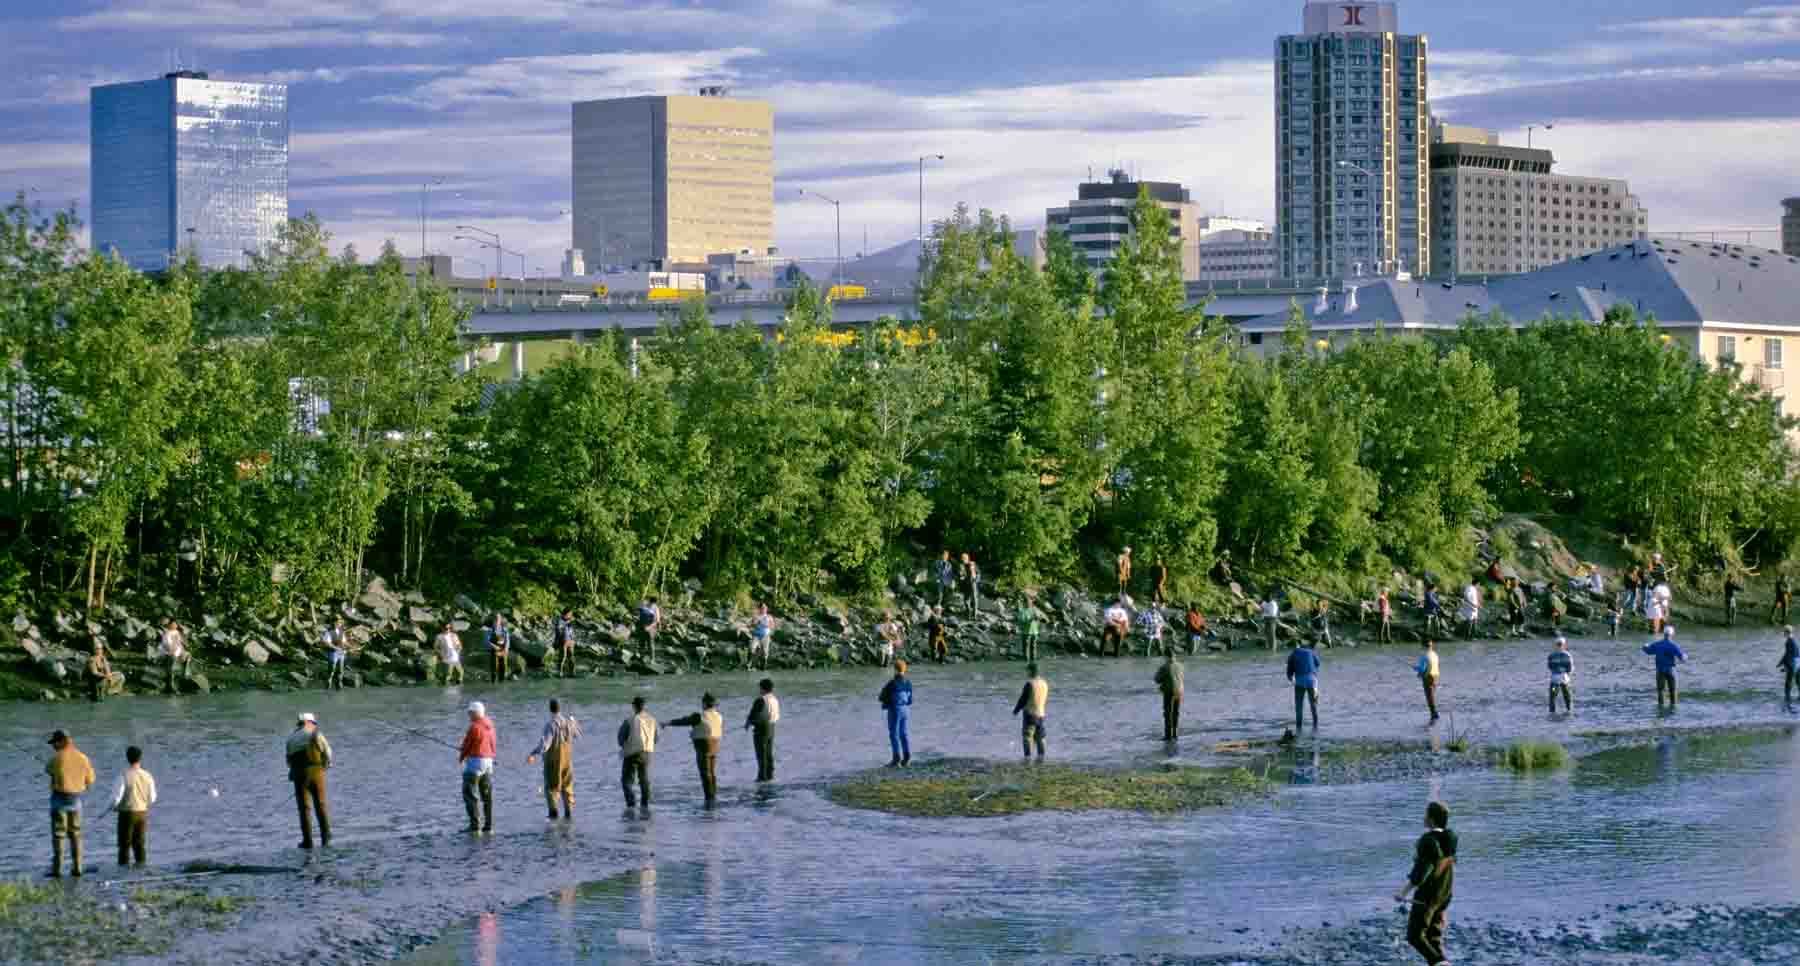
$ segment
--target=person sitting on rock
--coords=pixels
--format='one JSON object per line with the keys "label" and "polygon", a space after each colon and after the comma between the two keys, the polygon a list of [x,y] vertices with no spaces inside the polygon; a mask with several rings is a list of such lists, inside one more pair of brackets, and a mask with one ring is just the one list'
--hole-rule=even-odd
{"label": "person sitting on rock", "polygon": [[111,680],[111,670],[105,654],[104,642],[97,636],[93,639],[91,655],[86,663],[85,676],[90,688],[91,701],[98,703],[103,700]]}
{"label": "person sitting on rock", "polygon": [[942,607],[933,607],[926,626],[928,641],[933,653],[934,659],[939,663],[944,663],[948,660],[949,654],[947,639],[947,625],[944,619]]}

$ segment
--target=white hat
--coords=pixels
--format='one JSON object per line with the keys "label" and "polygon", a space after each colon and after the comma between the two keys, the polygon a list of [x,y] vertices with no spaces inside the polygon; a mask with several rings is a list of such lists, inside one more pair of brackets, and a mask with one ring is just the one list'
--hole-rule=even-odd
{"label": "white hat", "polygon": [[313,713],[309,712],[303,712],[298,717],[298,721],[302,723],[316,723],[316,719]]}
{"label": "white hat", "polygon": [[471,714],[479,717],[485,715],[485,707],[483,703],[479,701],[475,701],[470,703],[467,710]]}
{"label": "white hat", "polygon": [[1559,635],[1555,640],[1555,643],[1567,645],[1567,637]]}

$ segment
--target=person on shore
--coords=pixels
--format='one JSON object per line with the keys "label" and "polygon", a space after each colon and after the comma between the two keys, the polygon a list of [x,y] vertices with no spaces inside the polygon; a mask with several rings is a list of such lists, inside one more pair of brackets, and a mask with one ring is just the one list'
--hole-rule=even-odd
{"label": "person on shore", "polygon": [[1440,719],[1436,699],[1440,667],[1439,656],[1433,640],[1428,639],[1421,644],[1423,649],[1414,671],[1419,676],[1430,716],[1429,723],[1435,723]]}
{"label": "person on shore", "polygon": [[910,747],[908,730],[910,711],[913,701],[913,685],[906,676],[907,664],[903,659],[895,662],[893,676],[884,686],[877,699],[885,712],[888,733],[892,755],[887,767],[903,767],[910,764]]}
{"label": "person on shore", "polygon": [[1479,621],[1483,600],[1481,589],[1475,581],[1471,580],[1465,587],[1463,591],[1459,617],[1463,625],[1464,637],[1468,639],[1474,639],[1476,623]]}
{"label": "person on shore", "polygon": [[1198,602],[1190,602],[1185,615],[1185,627],[1188,637],[1190,657],[1198,654],[1204,642],[1211,640],[1214,636],[1210,629],[1206,618],[1201,610]]}
{"label": "person on shore", "polygon": [[[1774,598],[1770,614],[1770,623],[1777,623],[1786,624],[1789,620],[1789,610],[1791,602],[1791,587],[1788,576],[1782,573],[1777,576],[1774,587]],[[1776,619],[1779,613],[1779,621]]]}
{"label": "person on shore", "polygon": [[1738,598],[1744,587],[1734,574],[1727,572],[1723,579],[1723,592],[1727,626],[1735,626],[1738,606]]}
{"label": "person on shore", "polygon": [[1546,599],[1546,605],[1553,630],[1559,630],[1562,621],[1566,613],[1566,607],[1565,602],[1559,590],[1552,586],[1547,590]]}
{"label": "person on shore", "polygon": [[1149,657],[1164,649],[1163,636],[1166,629],[1166,621],[1159,606],[1153,605],[1138,612],[1137,617],[1139,628],[1143,635],[1145,644],[1144,656]]}
{"label": "person on shore", "polygon": [[722,739],[723,719],[716,707],[716,697],[708,691],[701,696],[701,711],[670,720],[670,727],[689,727],[705,804],[710,807],[717,803],[717,761]]}
{"label": "person on shore", "polygon": [[340,619],[322,632],[322,641],[328,652],[328,675],[327,688],[335,690],[342,690],[350,649],[350,642],[344,622]]}
{"label": "person on shore", "polygon": [[1276,599],[1275,593],[1272,589],[1265,597],[1261,605],[1261,616],[1266,638],[1267,646],[1270,651],[1276,650],[1278,646],[1279,622],[1280,607]]}
{"label": "person on shore", "polygon": [[1674,710],[1677,702],[1677,686],[1675,668],[1678,663],[1685,663],[1685,654],[1674,640],[1675,628],[1671,625],[1663,626],[1661,639],[1644,645],[1642,652],[1655,658],[1658,709],[1662,710],[1666,690],[1669,710]]}
{"label": "person on shore", "polygon": [[1782,656],[1777,666],[1784,672],[1784,707],[1788,710],[1792,711],[1793,695],[1796,689],[1800,687],[1800,642],[1797,643],[1792,625],[1785,625],[1784,630],[1785,637]]}
{"label": "person on shore", "polygon": [[1589,564],[1586,589],[1594,600],[1607,600],[1604,571],[1597,565]]}
{"label": "person on shore", "polygon": [[1122,595],[1104,612],[1100,651],[1100,656],[1106,656],[1110,644],[1113,656],[1120,656],[1122,652],[1122,645],[1129,632],[1131,618],[1127,605],[1128,598]]}
{"label": "person on shore", "polygon": [[1184,669],[1171,650],[1166,656],[1164,664],[1156,671],[1153,681],[1159,690],[1162,700],[1163,741],[1168,742],[1178,740],[1180,712],[1184,691]]}
{"label": "person on shore", "polygon": [[1665,563],[1663,556],[1659,551],[1652,554],[1652,562],[1648,572],[1646,586],[1654,587],[1668,583],[1673,569]]}
{"label": "person on shore", "polygon": [[1038,760],[1042,761],[1045,755],[1047,702],[1049,694],[1049,683],[1040,675],[1037,663],[1033,662],[1028,664],[1026,669],[1028,677],[1013,710],[1014,715],[1023,715],[1021,735],[1023,757],[1027,760],[1031,759],[1034,743]]}
{"label": "person on shore", "polygon": [[905,633],[904,627],[898,620],[892,609],[884,611],[884,621],[876,627],[880,650],[880,666],[887,667],[895,660],[903,658]]}
{"label": "person on shore", "polygon": [[1294,699],[1295,735],[1299,735],[1303,724],[1303,712],[1306,704],[1310,702],[1314,732],[1318,727],[1318,672],[1322,663],[1315,651],[1297,639],[1293,643],[1293,649],[1287,661],[1286,674],[1293,687]]}
{"label": "person on shore", "polygon": [[84,668],[84,678],[89,687],[91,701],[98,703],[103,700],[111,682],[111,669],[105,653],[104,641],[97,636],[93,639],[91,652]]}
{"label": "person on shore", "polygon": [[1119,597],[1127,597],[1132,571],[1132,547],[1125,546],[1116,561],[1116,575],[1119,587]]}
{"label": "person on shore", "polygon": [[1416,841],[1413,863],[1404,885],[1395,895],[1396,901],[1405,902],[1411,892],[1411,907],[1406,933],[1407,941],[1424,959],[1429,966],[1441,966],[1448,962],[1443,946],[1447,910],[1452,901],[1458,837],[1449,828],[1449,810],[1443,803],[1434,801],[1427,805],[1425,820],[1426,832]]}
{"label": "person on shore", "polygon": [[1604,618],[1609,639],[1616,639],[1619,628],[1624,617],[1616,605],[1610,605]]}
{"label": "person on shore", "polygon": [[1622,604],[1622,609],[1627,612],[1638,611],[1643,584],[1643,575],[1640,567],[1634,565],[1627,573],[1622,582],[1624,589]]}
{"label": "person on shore", "polygon": [[110,806],[117,812],[117,849],[119,866],[126,867],[134,861],[139,868],[147,862],[147,833],[149,808],[156,802],[157,792],[153,776],[141,766],[142,752],[136,745],[126,748],[127,768],[116,782]]}
{"label": "person on shore", "polygon": [[574,716],[561,713],[558,699],[551,699],[548,704],[550,716],[543,730],[540,743],[526,761],[528,765],[535,763],[540,756],[543,761],[543,788],[549,821],[558,818],[557,807],[560,799],[562,809],[561,818],[571,819],[574,796],[573,767],[573,745],[582,736],[582,730]]}
{"label": "person on shore", "polygon": [[504,615],[496,613],[491,622],[484,632],[484,644],[490,656],[491,668],[491,681],[496,684],[505,681],[510,675],[510,654],[511,634]]}
{"label": "person on shore", "polygon": [[620,780],[627,808],[637,807],[637,798],[634,794],[634,781],[646,811],[651,805],[651,763],[660,724],[646,709],[644,696],[639,695],[632,698],[633,715],[621,724],[617,737],[622,759]]}
{"label": "person on shore", "polygon": [[1021,598],[1016,610],[1014,620],[1016,631],[1019,635],[1021,658],[1029,662],[1037,661],[1039,639],[1041,628],[1041,615],[1035,605],[1034,595],[1029,591]]}
{"label": "person on shore", "polygon": [[178,672],[182,679],[191,675],[192,654],[187,649],[184,629],[173,619],[169,618],[160,637],[160,652],[167,670],[167,689],[171,694],[178,693]]}
{"label": "person on shore", "polygon": [[575,676],[576,672],[575,656],[576,636],[572,609],[565,608],[555,623],[553,630],[553,645],[558,655],[557,674],[558,678]]}
{"label": "person on shore", "polygon": [[312,821],[316,817],[321,845],[331,845],[331,835],[326,776],[333,760],[330,744],[318,729],[315,716],[307,711],[298,716],[296,729],[286,739],[285,750],[289,779],[292,783],[302,837],[299,848],[309,850],[313,848]]}
{"label": "person on shore", "polygon": [[1510,576],[1506,578],[1505,589],[1508,608],[1508,620],[1511,633],[1515,636],[1524,636],[1527,604],[1525,589],[1517,577]]}
{"label": "person on shore", "polygon": [[1672,594],[1667,583],[1658,583],[1650,593],[1650,609],[1648,615],[1651,620],[1653,634],[1660,633],[1662,626],[1670,618],[1672,598]]}
{"label": "person on shore", "polygon": [[1425,619],[1425,631],[1427,635],[1437,635],[1442,628],[1442,603],[1437,591],[1435,584],[1427,584],[1423,599],[1423,608]]}
{"label": "person on shore", "polygon": [[780,703],[774,692],[774,681],[765,677],[758,683],[759,695],[751,706],[745,727],[752,731],[754,752],[757,762],[757,783],[773,782],[775,771],[775,726],[780,719]]}
{"label": "person on shore", "polygon": [[646,596],[641,601],[636,613],[637,632],[647,648],[648,660],[655,664],[658,634],[660,633],[662,616],[657,596]]}
{"label": "person on shore", "polygon": [[961,555],[958,575],[964,606],[970,614],[978,613],[979,603],[980,570],[972,556],[966,552]]}
{"label": "person on shore", "polygon": [[1572,713],[1572,679],[1574,664],[1572,656],[1568,650],[1568,643],[1566,637],[1557,637],[1554,650],[1550,653],[1547,663],[1550,674],[1549,697],[1549,711],[1553,716],[1556,712],[1557,700],[1559,694],[1563,701],[1565,713]]}
{"label": "person on shore", "polygon": [[[486,716],[484,703],[477,701],[467,706],[469,725],[459,748],[462,796],[468,820],[468,832],[492,832],[492,778],[497,751],[497,737],[491,720]],[[551,788],[547,783],[546,792],[548,797]]]}
{"label": "person on shore", "polygon": [[927,638],[935,661],[941,664],[947,662],[949,655],[947,631],[948,627],[941,607],[934,607],[926,625]]}
{"label": "person on shore", "polygon": [[948,550],[943,550],[938,560],[934,562],[934,575],[937,585],[937,598],[935,606],[942,607],[945,603],[945,597],[955,585],[956,569]]}
{"label": "person on shore", "polygon": [[1320,646],[1328,648],[1332,646],[1332,639],[1331,635],[1329,602],[1321,598],[1316,604],[1315,610],[1311,620],[1312,627]]}
{"label": "person on shore", "polygon": [[1230,561],[1230,552],[1226,549],[1217,560],[1209,572],[1209,576],[1219,587],[1228,588],[1235,581]]}
{"label": "person on shore", "polygon": [[436,649],[442,671],[441,677],[443,686],[461,685],[464,678],[464,672],[462,660],[462,642],[452,623],[445,622],[435,640]]}
{"label": "person on shore", "polygon": [[57,729],[49,737],[47,743],[55,750],[45,767],[50,787],[50,816],[53,862],[47,877],[61,878],[66,842],[72,875],[78,878],[83,875],[82,842],[82,797],[97,779],[87,756],[76,747],[71,737],[63,730]]}
{"label": "person on shore", "polygon": [[1391,627],[1392,617],[1392,606],[1388,588],[1382,587],[1378,593],[1376,601],[1376,609],[1379,622],[1377,639],[1379,643],[1393,643]]}
{"label": "person on shore", "polygon": [[1158,555],[1155,560],[1152,571],[1153,593],[1153,605],[1160,607],[1167,603],[1167,586],[1169,575],[1169,571],[1162,556]]}
{"label": "person on shore", "polygon": [[769,611],[766,603],[759,603],[751,622],[751,636],[750,655],[753,666],[760,652],[761,658],[761,668],[767,670],[775,621]]}

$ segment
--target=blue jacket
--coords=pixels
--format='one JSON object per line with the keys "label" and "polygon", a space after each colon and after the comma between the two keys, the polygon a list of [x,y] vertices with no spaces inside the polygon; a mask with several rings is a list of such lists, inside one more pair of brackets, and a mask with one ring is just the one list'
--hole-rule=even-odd
{"label": "blue jacket", "polygon": [[1791,671],[1800,668],[1800,645],[1793,636],[1788,636],[1784,643],[1784,655],[1777,666]]}
{"label": "blue jacket", "polygon": [[1296,687],[1313,688],[1317,686],[1317,673],[1322,663],[1316,653],[1311,648],[1301,647],[1290,653],[1287,663],[1287,676]]}
{"label": "blue jacket", "polygon": [[909,679],[902,677],[896,677],[889,680],[880,693],[879,699],[881,706],[891,714],[907,714],[913,702],[913,685]]}
{"label": "blue jacket", "polygon": [[490,625],[484,630],[484,644],[489,650],[494,651],[510,647],[510,627],[502,627],[496,635],[494,626]]}
{"label": "blue jacket", "polygon": [[1657,673],[1672,673],[1677,662],[1685,662],[1685,654],[1673,640],[1662,639],[1645,645],[1642,650],[1645,654],[1654,656]]}
{"label": "blue jacket", "polygon": [[1425,595],[1423,608],[1426,614],[1431,615],[1437,614],[1441,612],[1441,602],[1439,596],[1435,590],[1428,590]]}
{"label": "blue jacket", "polygon": [[1552,651],[1548,657],[1548,670],[1552,673],[1570,674],[1573,670],[1573,664],[1572,655],[1565,651]]}

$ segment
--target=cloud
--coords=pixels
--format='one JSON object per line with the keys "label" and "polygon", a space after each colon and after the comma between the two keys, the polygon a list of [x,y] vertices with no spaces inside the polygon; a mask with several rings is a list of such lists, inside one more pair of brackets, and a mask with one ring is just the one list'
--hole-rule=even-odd
{"label": "cloud", "polygon": [[713,50],[608,53],[512,58],[466,67],[433,79],[404,92],[376,97],[376,101],[439,111],[464,110],[496,106],[554,106],[565,115],[571,101],[696,89],[702,83],[730,82],[740,77],[739,62],[762,56],[760,49],[736,47]]}
{"label": "cloud", "polygon": [[1434,100],[1434,109],[1447,118],[1499,128],[1549,120],[1647,121],[1674,120],[1708,121],[1729,118],[1793,118],[1800,107],[1800,60],[1772,59],[1722,66],[1691,66],[1632,70],[1492,88]]}
{"label": "cloud", "polygon": [[338,84],[365,77],[439,73],[451,69],[447,66],[430,64],[375,64],[290,70],[277,70],[241,75],[233,75],[232,79],[254,82],[289,84]]}
{"label": "cloud", "polygon": [[1800,41],[1800,5],[1755,6],[1736,16],[1705,16],[1662,18],[1611,25],[1607,29],[1616,32],[1654,37],[1680,44],[1705,48],[1719,45],[1746,46],[1780,45]]}

